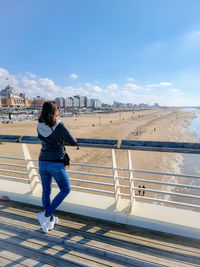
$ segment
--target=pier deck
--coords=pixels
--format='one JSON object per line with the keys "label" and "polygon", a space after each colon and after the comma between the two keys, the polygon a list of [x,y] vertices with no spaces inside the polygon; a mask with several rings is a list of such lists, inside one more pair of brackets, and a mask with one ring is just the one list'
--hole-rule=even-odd
{"label": "pier deck", "polygon": [[126,226],[122,225],[71,214],[58,211],[56,214],[59,218],[59,222],[55,229],[47,234],[43,233],[40,228],[36,217],[36,213],[42,211],[39,207],[12,201],[0,201],[0,266],[61,266],[174,266],[200,266],[200,241],[198,240],[161,233],[140,228]]}

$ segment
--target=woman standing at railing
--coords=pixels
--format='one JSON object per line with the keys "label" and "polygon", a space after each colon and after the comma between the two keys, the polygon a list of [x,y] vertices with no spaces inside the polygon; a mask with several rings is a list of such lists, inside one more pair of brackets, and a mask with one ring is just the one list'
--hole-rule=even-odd
{"label": "woman standing at railing", "polygon": [[[53,229],[55,224],[58,222],[58,218],[53,216],[53,213],[55,210],[70,192],[70,185],[69,180],[63,161],[65,150],[64,143],[67,143],[71,145],[76,145],[77,141],[71,134],[67,128],[62,122],[57,119],[59,113],[56,103],[51,101],[46,101],[43,105],[42,111],[38,121],[37,129],[38,133],[38,137],[41,141],[42,145],[41,151],[39,157],[39,171],[41,178],[43,191],[42,194],[42,201],[44,209],[44,212],[38,213],[38,219],[40,224],[43,231],[46,232]],[[60,191],[53,200],[51,203],[50,198],[53,177],[54,178],[60,190]]]}

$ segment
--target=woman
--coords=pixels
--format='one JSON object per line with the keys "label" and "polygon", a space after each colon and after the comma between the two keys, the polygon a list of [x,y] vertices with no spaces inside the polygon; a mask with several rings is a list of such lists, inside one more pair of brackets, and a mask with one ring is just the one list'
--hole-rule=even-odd
{"label": "woman", "polygon": [[[55,103],[56,102],[48,101],[43,104],[42,111],[38,121],[37,129],[38,133],[38,137],[41,141],[42,145],[41,151],[39,157],[39,173],[41,177],[43,191],[42,194],[42,201],[44,209],[44,212],[38,213],[38,219],[40,224],[43,231],[46,232],[53,229],[55,224],[58,222],[58,218],[53,216],[53,212],[70,192],[70,185],[69,180],[63,161],[63,159],[65,152],[64,144],[67,143],[70,145],[76,145],[77,141],[71,134],[61,121],[57,119],[58,115],[58,109]],[[50,199],[52,180],[52,178],[54,178],[60,190],[60,191],[53,200],[51,203]]]}

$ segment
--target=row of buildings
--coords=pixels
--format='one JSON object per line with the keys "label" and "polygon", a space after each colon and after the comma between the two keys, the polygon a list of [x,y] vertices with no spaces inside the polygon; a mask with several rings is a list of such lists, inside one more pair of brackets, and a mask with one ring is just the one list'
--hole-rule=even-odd
{"label": "row of buildings", "polygon": [[76,96],[64,98],[56,98],[55,101],[58,107],[63,108],[97,108],[101,108],[102,104],[102,102],[98,99],[90,99],[85,96],[80,96],[78,95]]}
{"label": "row of buildings", "polygon": [[[54,99],[59,108],[71,111],[78,109],[97,109],[104,108],[102,109],[123,110],[127,110],[132,109],[134,110],[149,109],[150,105],[142,103],[138,105],[130,103],[123,103],[115,101],[114,100],[113,105],[104,104],[98,99],[90,99],[85,96],[76,95],[76,96],[64,98],[62,97]],[[8,85],[6,88],[0,91],[0,108],[5,108],[9,107],[16,108],[21,108],[40,109],[45,101],[49,99],[45,99],[38,96],[35,98],[30,98],[26,97],[24,93],[17,92],[14,88]],[[159,107],[159,103],[155,103],[154,107]]]}
{"label": "row of buildings", "polygon": [[[49,99],[40,98],[42,97],[38,96],[35,98],[30,98],[26,97],[24,93],[17,92],[14,88],[9,85],[6,88],[0,91],[0,107],[4,108],[8,107],[12,107],[16,108],[20,107],[33,108],[41,108],[44,102],[48,100]],[[84,96],[78,96],[77,94],[77,96],[65,98],[56,98],[55,101],[57,105],[61,108],[67,108],[71,109],[78,108],[101,108],[102,104],[100,100],[96,99],[90,99]]]}

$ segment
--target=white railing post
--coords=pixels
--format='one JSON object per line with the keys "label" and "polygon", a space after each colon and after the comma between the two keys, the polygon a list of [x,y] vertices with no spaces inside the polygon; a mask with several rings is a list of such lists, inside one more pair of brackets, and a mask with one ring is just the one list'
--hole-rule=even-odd
{"label": "white railing post", "polygon": [[38,175],[35,169],[33,169],[34,167],[33,161],[32,160],[28,149],[26,144],[22,144],[23,153],[24,153],[25,162],[28,174],[29,181],[31,188],[32,194],[38,194],[36,193],[41,192],[42,186],[41,188],[41,183],[38,177]]}
{"label": "white railing post", "polygon": [[120,205],[121,196],[119,195],[120,191],[119,184],[118,173],[116,168],[117,168],[115,153],[115,151],[116,150],[112,149],[112,159],[113,175],[114,190],[115,198],[115,211],[118,211],[119,203]]}
{"label": "white railing post", "polygon": [[132,167],[132,163],[131,152],[132,151],[128,150],[128,164],[129,176],[129,180],[130,196],[130,208],[129,212],[131,213],[133,209],[133,207],[135,200],[134,182],[133,177],[133,172],[130,170],[134,169]]}

